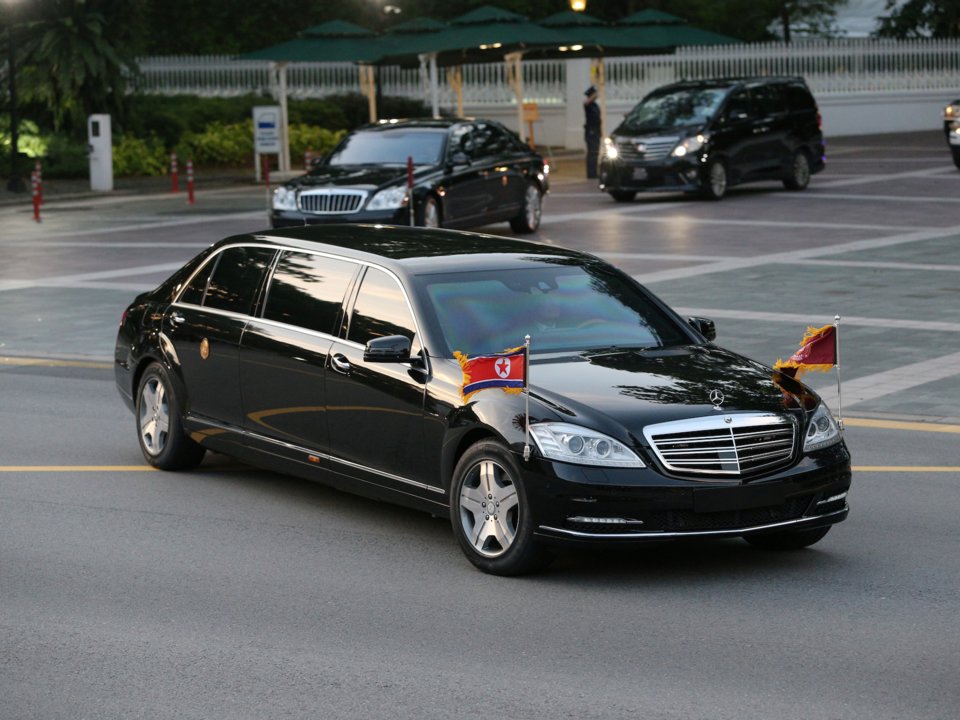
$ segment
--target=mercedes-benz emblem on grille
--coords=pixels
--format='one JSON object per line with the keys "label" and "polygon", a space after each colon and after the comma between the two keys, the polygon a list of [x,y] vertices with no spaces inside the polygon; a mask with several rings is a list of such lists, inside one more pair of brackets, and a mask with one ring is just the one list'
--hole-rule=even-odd
{"label": "mercedes-benz emblem on grille", "polygon": [[724,394],[720,390],[716,389],[711,389],[708,396],[711,403],[713,403],[715,410],[720,410],[721,406],[724,401]]}
{"label": "mercedes-benz emblem on grille", "polygon": [[637,144],[636,145],[636,149],[638,153],[645,153],[647,147],[645,143],[639,143]]}

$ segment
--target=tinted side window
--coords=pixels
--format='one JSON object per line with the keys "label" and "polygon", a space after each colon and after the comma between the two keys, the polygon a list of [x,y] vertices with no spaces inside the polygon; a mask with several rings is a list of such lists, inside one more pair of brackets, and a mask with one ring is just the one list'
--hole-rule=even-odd
{"label": "tinted side window", "polygon": [[750,96],[746,90],[739,90],[732,94],[728,101],[725,113],[726,119],[736,121],[748,118],[751,114],[751,109]]}
{"label": "tinted side window", "polygon": [[330,334],[335,334],[335,324],[345,293],[357,267],[354,263],[305,253],[285,252],[280,258],[275,269],[268,294],[264,314],[264,318]]}
{"label": "tinted side window", "polygon": [[209,282],[203,305],[214,309],[225,310],[245,314],[250,314],[259,289],[266,271],[276,251],[266,248],[233,247],[226,250],[221,253]]}
{"label": "tinted side window", "polygon": [[470,153],[472,158],[478,160],[491,158],[503,153],[509,148],[508,139],[500,129],[487,123],[479,123],[471,136],[471,148]]}
{"label": "tinted side window", "polygon": [[201,305],[206,291],[208,281],[211,273],[217,262],[217,258],[214,258],[202,267],[191,280],[189,284],[184,290],[179,299],[179,302],[197,305]]}
{"label": "tinted side window", "polygon": [[790,111],[811,110],[816,110],[816,103],[808,88],[803,85],[794,83],[784,86]]}
{"label": "tinted side window", "polygon": [[753,102],[757,116],[761,118],[781,114],[786,110],[783,97],[778,86],[774,85],[762,85],[751,89],[751,94],[753,98]]}
{"label": "tinted side window", "polygon": [[[347,339],[364,345],[373,338],[394,335],[401,335],[413,340],[415,333],[415,325],[410,308],[396,280],[380,270],[369,268],[364,276],[353,311]],[[416,345],[411,349],[414,354],[419,351]]]}

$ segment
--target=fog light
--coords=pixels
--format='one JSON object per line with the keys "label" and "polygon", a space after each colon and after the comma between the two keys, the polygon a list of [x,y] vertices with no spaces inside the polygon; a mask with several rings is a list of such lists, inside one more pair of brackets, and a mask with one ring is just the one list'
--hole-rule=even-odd
{"label": "fog light", "polygon": [[844,492],[825,499],[818,502],[817,505],[823,505],[828,504],[842,500],[846,498],[848,492]]}
{"label": "fog light", "polygon": [[571,516],[566,519],[573,523],[609,525],[638,526],[645,524],[640,520],[624,518],[596,517],[576,516]]}

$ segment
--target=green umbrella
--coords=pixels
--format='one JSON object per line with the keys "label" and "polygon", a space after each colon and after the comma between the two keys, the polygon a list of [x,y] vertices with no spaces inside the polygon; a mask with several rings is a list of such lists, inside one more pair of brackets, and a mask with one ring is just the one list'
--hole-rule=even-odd
{"label": "green umbrella", "polygon": [[620,20],[613,26],[613,30],[621,34],[621,43],[632,42],[635,47],[660,52],[674,49],[681,46],[731,44],[740,42],[738,39],[689,25],[680,17],[661,11],[648,9],[640,11]]}
{"label": "green umbrella", "polygon": [[239,59],[260,60],[270,60],[276,62],[373,62],[381,56],[381,49],[378,45],[376,34],[366,28],[344,21],[331,21],[306,29],[300,37],[265,48],[242,55]]}

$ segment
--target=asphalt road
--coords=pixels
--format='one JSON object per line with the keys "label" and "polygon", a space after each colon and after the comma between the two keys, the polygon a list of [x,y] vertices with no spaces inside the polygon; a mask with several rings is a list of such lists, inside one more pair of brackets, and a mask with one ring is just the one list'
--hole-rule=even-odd
{"label": "asphalt road", "polygon": [[[960,180],[939,137],[932,134],[908,138],[865,138],[832,143],[830,166],[805,193],[786,193],[773,184],[736,190],[718,205],[671,195],[644,196],[631,205],[615,204],[573,173],[557,175],[540,239],[586,249],[619,263],[682,311],[716,318],[722,344],[768,362],[792,352],[807,325],[823,325],[840,313],[844,413],[855,469],[850,518],[812,549],[790,554],[762,553],[737,540],[653,545],[631,551],[571,552],[535,578],[506,579],[481,575],[462,558],[445,521],[212,457],[195,473],[147,471],[137,449],[133,419],[115,395],[109,361],[116,324],[126,303],[214,239],[264,225],[262,188],[201,190],[196,207],[167,196],[50,201],[38,228],[22,205],[0,205],[0,720],[67,718],[639,718],[956,718],[960,707],[960,552],[955,519],[960,509],[960,330],[956,249],[960,234]],[[836,377],[812,378],[836,410]]]}

